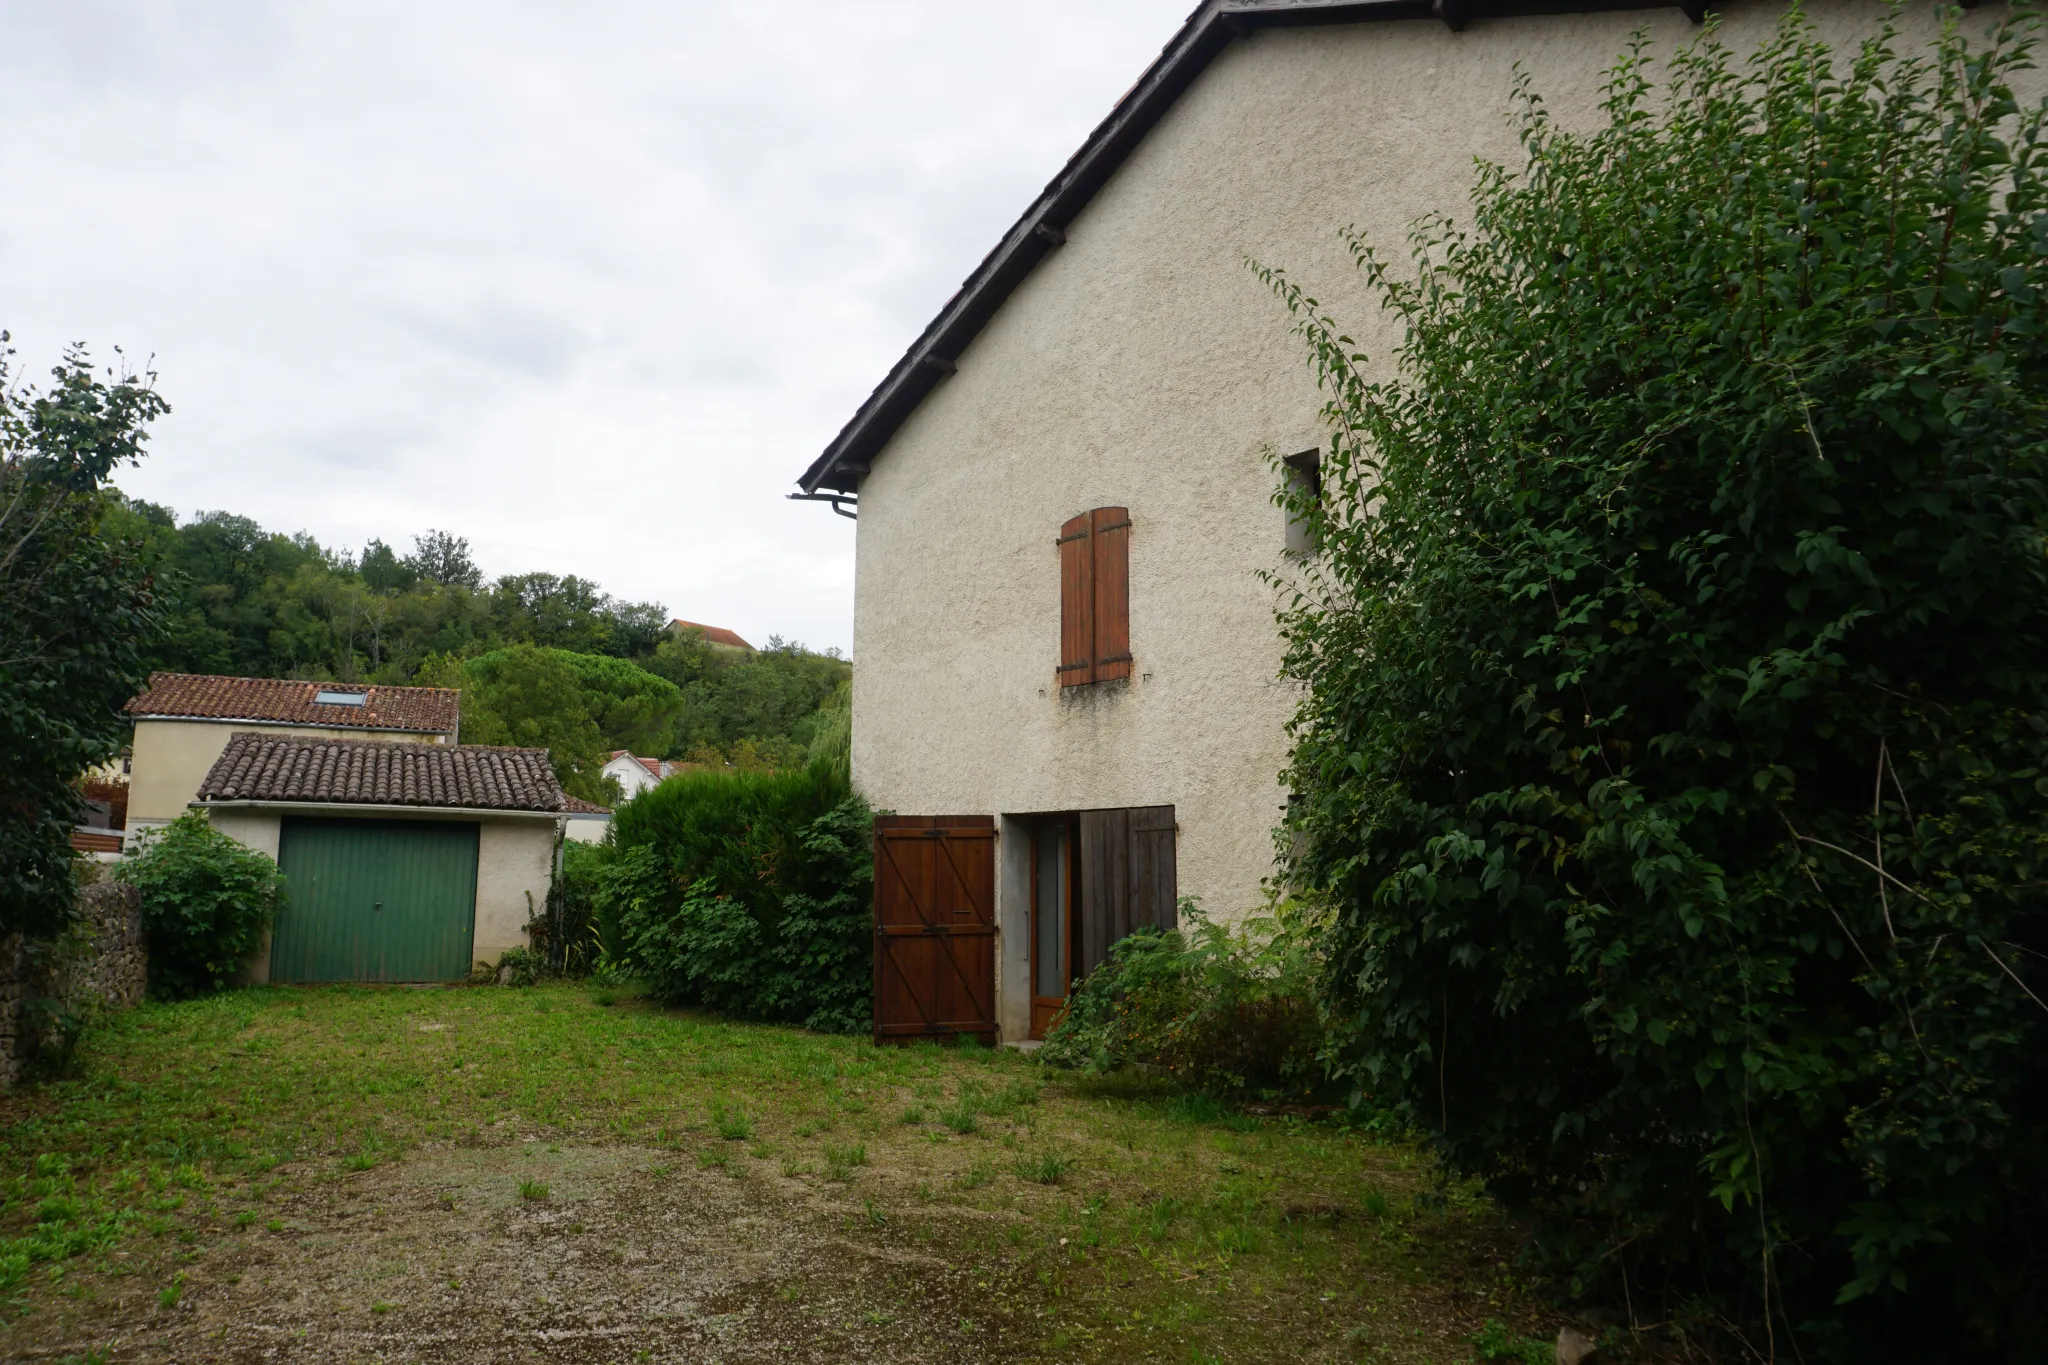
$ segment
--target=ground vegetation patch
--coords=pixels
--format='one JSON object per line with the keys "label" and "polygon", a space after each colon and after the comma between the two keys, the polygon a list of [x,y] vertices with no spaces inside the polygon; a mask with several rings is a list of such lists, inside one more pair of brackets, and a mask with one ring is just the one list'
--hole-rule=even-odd
{"label": "ground vegetation patch", "polygon": [[1079,1078],[984,1048],[877,1049],[863,1040],[712,1020],[661,1008],[628,989],[554,985],[527,989],[262,989],[141,1008],[86,1041],[75,1074],[0,1100],[0,1281],[8,1298],[0,1352],[24,1360],[1072,1361],[1121,1360],[1467,1361],[1488,1329],[1522,1340],[1548,1329],[1509,1270],[1510,1236],[1470,1191],[1439,1182],[1415,1152],[1332,1122],[1252,1115],[1138,1076]]}

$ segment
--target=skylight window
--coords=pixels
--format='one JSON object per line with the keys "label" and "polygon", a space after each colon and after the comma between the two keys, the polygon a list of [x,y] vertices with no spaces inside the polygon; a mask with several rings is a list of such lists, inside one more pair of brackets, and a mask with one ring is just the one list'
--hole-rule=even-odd
{"label": "skylight window", "polygon": [[362,706],[366,704],[367,693],[359,691],[337,691],[323,690],[316,693],[315,704],[345,706]]}

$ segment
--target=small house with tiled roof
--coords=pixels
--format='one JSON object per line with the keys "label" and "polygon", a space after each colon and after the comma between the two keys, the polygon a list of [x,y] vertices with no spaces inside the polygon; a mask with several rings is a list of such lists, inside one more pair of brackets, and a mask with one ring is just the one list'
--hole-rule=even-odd
{"label": "small house with tiled roof", "polygon": [[669,631],[673,636],[694,633],[715,649],[736,653],[755,653],[755,648],[735,632],[727,628],[707,625],[680,619],[671,620]]}
{"label": "small house with tiled roof", "polygon": [[562,792],[545,749],[391,742],[364,736],[329,738],[294,733],[237,731],[197,784],[189,805],[205,811],[215,828],[280,864],[289,897],[269,940],[249,966],[254,981],[453,981],[527,943],[527,925],[545,906],[565,826],[572,820],[607,813]]}
{"label": "small house with tiled roof", "polygon": [[169,822],[185,810],[234,733],[252,733],[407,744],[454,745],[459,739],[460,691],[453,689],[234,677],[157,672],[126,708],[135,724],[127,820],[129,832]]}

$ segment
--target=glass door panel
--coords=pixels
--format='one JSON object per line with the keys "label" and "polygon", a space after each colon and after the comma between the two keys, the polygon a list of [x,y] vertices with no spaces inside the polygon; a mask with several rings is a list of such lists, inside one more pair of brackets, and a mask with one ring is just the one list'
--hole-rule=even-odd
{"label": "glass door panel", "polygon": [[1030,1037],[1041,1039],[1064,1005],[1068,987],[1071,902],[1070,843],[1066,825],[1042,825],[1033,832],[1032,922],[1031,959],[1032,995]]}

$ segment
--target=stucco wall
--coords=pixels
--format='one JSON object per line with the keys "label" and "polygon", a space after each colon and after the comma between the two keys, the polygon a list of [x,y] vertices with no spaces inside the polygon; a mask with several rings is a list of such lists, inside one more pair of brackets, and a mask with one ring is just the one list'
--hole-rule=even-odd
{"label": "stucco wall", "polygon": [[556,825],[550,820],[486,819],[481,823],[476,916],[471,958],[493,962],[509,948],[527,945],[526,924],[543,910],[552,875]]}
{"label": "stucco wall", "polygon": [[143,719],[136,722],[130,778],[128,825],[166,823],[183,813],[198,792],[198,788],[234,733],[286,734],[301,738],[410,743],[438,743],[445,737],[435,733],[317,727],[243,722]]}
{"label": "stucco wall", "polygon": [[569,816],[564,823],[565,837],[573,842],[597,844],[603,842],[609,829],[610,820],[608,816],[583,816]]}
{"label": "stucco wall", "polygon": [[[527,944],[525,928],[531,916],[528,908],[542,909],[552,877],[556,823],[552,817],[495,817],[485,812],[424,813],[416,818],[479,824],[478,872],[471,957],[476,960],[494,961],[508,949]],[[215,807],[207,811],[214,828],[275,861],[278,857],[283,819],[287,814],[346,819],[355,813],[340,807],[311,807],[289,810],[273,807]],[[269,981],[269,935],[245,968],[245,979],[256,984]],[[388,810],[360,813],[364,819],[408,818]]]}
{"label": "stucco wall", "polygon": [[613,778],[619,783],[623,796],[629,798],[658,784],[658,779],[633,757],[609,760],[601,770],[602,774]]}
{"label": "stucco wall", "polygon": [[[852,763],[857,784],[877,807],[905,814],[996,814],[1169,803],[1177,810],[1179,887],[1217,917],[1239,917],[1259,904],[1285,796],[1278,783],[1294,694],[1277,676],[1281,652],[1263,570],[1282,569],[1285,527],[1267,457],[1321,446],[1319,397],[1282,309],[1243,265],[1245,255],[1286,268],[1341,314],[1382,362],[1395,337],[1371,312],[1336,232],[1350,223],[1398,254],[1410,222],[1430,210],[1462,211],[1476,158],[1516,159],[1508,93],[1519,60],[1559,122],[1588,127],[1596,116],[1601,72],[1640,26],[1664,52],[1698,32],[1676,9],[1479,22],[1460,34],[1423,21],[1261,31],[1223,52],[1132,156],[881,453],[860,489]],[[1132,680],[1061,692],[1054,681],[1060,621],[1055,537],[1064,518],[1103,504],[1130,508]],[[1877,4],[1818,2],[1808,10],[1831,37],[1853,43],[1880,14]],[[1733,5],[1724,26],[1737,50],[1749,51],[1777,18],[1777,5]],[[997,896],[1005,930],[1023,923],[1012,875]],[[1929,9],[1911,14],[1916,33],[1933,32]],[[1989,6],[1970,15],[1973,30],[1996,18]]]}
{"label": "stucco wall", "polygon": [[[229,808],[209,809],[208,820],[217,831],[276,862],[279,857],[282,817],[278,811],[265,808]],[[272,931],[266,929],[260,944],[244,965],[240,978],[246,984],[264,984],[268,982]]]}

